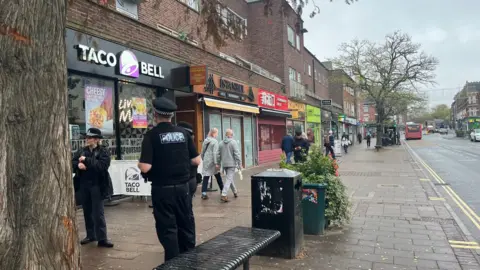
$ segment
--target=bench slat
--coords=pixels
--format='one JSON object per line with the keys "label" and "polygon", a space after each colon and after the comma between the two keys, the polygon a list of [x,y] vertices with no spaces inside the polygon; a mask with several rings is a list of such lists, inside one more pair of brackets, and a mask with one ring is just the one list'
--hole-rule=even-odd
{"label": "bench slat", "polygon": [[241,265],[260,250],[267,246],[280,236],[280,232],[272,230],[268,230],[255,228],[241,227],[235,227],[201,244],[194,249],[184,253],[168,261],[155,269],[168,269],[172,270],[179,269],[185,270],[189,269],[204,270],[224,270],[235,269]]}

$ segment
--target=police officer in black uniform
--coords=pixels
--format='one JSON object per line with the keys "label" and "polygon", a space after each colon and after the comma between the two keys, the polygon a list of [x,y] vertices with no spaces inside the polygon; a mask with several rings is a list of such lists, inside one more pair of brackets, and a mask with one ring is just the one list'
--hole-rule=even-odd
{"label": "police officer in black uniform", "polygon": [[152,200],[157,236],[165,251],[165,261],[172,259],[178,255],[195,247],[195,227],[192,212],[192,197],[189,189],[190,169],[192,165],[199,166],[201,159],[190,135],[184,128],[172,125],[171,120],[177,107],[173,102],[162,97],[154,100],[153,104],[157,126],[145,134],[142,144],[141,155],[138,166],[142,172],[147,175],[152,184]]}

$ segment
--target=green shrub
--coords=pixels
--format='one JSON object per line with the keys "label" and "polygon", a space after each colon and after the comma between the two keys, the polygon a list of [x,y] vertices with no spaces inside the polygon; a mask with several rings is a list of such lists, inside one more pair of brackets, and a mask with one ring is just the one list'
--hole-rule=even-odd
{"label": "green shrub", "polygon": [[458,137],[464,137],[465,135],[465,131],[461,130],[455,130],[457,138]]}
{"label": "green shrub", "polygon": [[326,193],[326,198],[328,202],[328,205],[326,209],[326,219],[335,224],[342,225],[349,221],[350,213],[350,205],[345,186],[337,175],[338,166],[336,162],[322,153],[322,148],[317,146],[312,146],[308,154],[307,159],[304,163],[294,164],[287,164],[284,155],[280,163],[280,168],[284,168],[300,172],[302,175],[302,182],[304,183],[327,184]]}

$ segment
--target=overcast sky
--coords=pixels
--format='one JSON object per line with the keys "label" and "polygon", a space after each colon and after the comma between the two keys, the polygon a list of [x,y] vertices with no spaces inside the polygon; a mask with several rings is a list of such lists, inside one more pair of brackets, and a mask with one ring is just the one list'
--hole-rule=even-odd
{"label": "overcast sky", "polygon": [[422,44],[422,48],[428,53],[438,58],[440,62],[436,72],[437,76],[436,80],[438,84],[429,88],[430,104],[434,105],[444,103],[450,105],[454,94],[468,81],[475,81],[480,80],[480,18],[479,14],[480,6],[480,0],[366,0],[361,0],[351,5],[346,5],[343,0],[336,0],[332,3],[327,0],[314,0],[321,6],[321,13],[312,18],[307,17],[311,7],[307,7],[304,13],[305,27],[309,31],[305,36],[305,46],[321,60],[337,56],[338,46],[343,42],[347,42],[356,37],[376,41],[381,41],[387,33],[400,30],[411,35],[414,41]]}

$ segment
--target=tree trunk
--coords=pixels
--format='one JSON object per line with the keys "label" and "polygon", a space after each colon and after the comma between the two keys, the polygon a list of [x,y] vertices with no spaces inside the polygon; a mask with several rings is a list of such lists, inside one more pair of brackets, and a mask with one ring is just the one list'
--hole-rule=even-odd
{"label": "tree trunk", "polygon": [[382,146],[382,140],[384,128],[383,122],[384,120],[383,114],[383,110],[380,108],[381,109],[377,109],[377,126],[376,131],[377,129],[376,142],[376,146]]}
{"label": "tree trunk", "polygon": [[0,0],[0,245],[0,269],[80,269],[80,256],[75,216],[74,193],[70,162],[71,157],[67,126],[67,96],[65,48],[66,0],[24,1]]}

